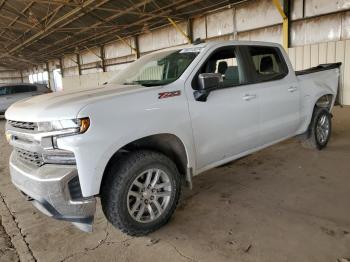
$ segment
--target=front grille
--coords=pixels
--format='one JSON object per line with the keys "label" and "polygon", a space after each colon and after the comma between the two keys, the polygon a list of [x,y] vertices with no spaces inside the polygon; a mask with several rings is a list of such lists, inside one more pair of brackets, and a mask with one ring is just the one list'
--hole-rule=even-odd
{"label": "front grille", "polygon": [[9,120],[8,123],[10,126],[17,128],[29,130],[35,130],[37,128],[37,124],[33,122],[27,122],[15,121]]}
{"label": "front grille", "polygon": [[41,155],[35,152],[33,152],[17,148],[15,148],[16,155],[17,155],[19,159],[27,163],[29,163],[39,167],[43,165],[44,163],[43,159]]}

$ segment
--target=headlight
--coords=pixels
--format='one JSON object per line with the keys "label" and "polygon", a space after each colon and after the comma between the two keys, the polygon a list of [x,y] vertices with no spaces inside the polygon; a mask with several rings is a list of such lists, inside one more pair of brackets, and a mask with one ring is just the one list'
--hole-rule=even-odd
{"label": "headlight", "polygon": [[89,118],[83,118],[79,119],[60,120],[45,122],[38,122],[38,131],[41,132],[50,132],[59,131],[63,134],[76,133],[83,133],[87,131],[90,125],[90,121]]}

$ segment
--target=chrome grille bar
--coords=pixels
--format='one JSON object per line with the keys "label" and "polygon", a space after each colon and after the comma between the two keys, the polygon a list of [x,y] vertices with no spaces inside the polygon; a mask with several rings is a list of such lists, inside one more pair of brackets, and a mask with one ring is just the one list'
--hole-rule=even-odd
{"label": "chrome grille bar", "polygon": [[33,122],[24,122],[18,121],[8,120],[8,124],[13,127],[21,129],[32,130],[36,130],[37,128],[37,124]]}

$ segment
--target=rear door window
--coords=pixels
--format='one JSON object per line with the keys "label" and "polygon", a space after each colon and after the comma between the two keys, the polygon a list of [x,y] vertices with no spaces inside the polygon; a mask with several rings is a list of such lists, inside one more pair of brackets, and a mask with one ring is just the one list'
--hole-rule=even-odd
{"label": "rear door window", "polygon": [[248,46],[247,49],[253,66],[253,70],[256,75],[256,82],[260,82],[269,81],[280,79],[284,77],[288,74],[288,68],[281,53],[279,49],[275,47],[253,46]]}

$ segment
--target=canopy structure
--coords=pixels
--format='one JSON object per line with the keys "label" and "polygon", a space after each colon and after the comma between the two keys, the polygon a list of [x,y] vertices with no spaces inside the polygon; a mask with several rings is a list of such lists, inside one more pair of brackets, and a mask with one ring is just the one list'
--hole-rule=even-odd
{"label": "canopy structure", "polygon": [[17,69],[24,69],[62,56],[62,54],[105,44],[114,40],[122,40],[127,37],[137,35],[168,24],[176,26],[177,22],[185,21],[190,18],[224,6],[237,3],[243,1],[235,0],[128,0],[123,1],[109,0],[0,0],[0,66]]}

